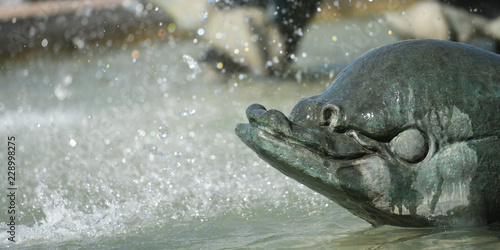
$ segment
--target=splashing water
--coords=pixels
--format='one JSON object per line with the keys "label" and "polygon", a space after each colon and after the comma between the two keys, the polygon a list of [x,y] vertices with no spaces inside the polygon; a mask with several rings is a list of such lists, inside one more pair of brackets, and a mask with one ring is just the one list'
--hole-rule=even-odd
{"label": "splashing water", "polygon": [[192,80],[196,79],[196,76],[202,72],[200,67],[199,66],[197,61],[192,57],[190,55],[184,54],[182,58],[183,58],[183,63],[184,61],[187,65],[188,63],[189,68],[193,70],[193,73],[187,76],[187,80]]}

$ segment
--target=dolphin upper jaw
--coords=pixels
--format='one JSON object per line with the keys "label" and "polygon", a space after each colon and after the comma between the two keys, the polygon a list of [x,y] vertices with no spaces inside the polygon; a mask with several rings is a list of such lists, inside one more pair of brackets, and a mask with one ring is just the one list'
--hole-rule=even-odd
{"label": "dolphin upper jaw", "polygon": [[[357,134],[354,130],[347,133],[337,133],[332,131],[331,127],[327,126],[323,126],[319,123],[315,125],[308,124],[304,125],[292,122],[281,112],[273,109],[267,110],[261,104],[253,104],[247,108],[247,116],[250,126],[266,132],[273,138],[284,141],[290,144],[294,144],[297,146],[301,146],[308,150],[313,151],[317,154],[335,161],[342,160],[356,159],[374,153],[375,151],[364,145],[351,134]],[[239,135],[237,128],[236,130],[241,139],[245,141],[245,138]]]}

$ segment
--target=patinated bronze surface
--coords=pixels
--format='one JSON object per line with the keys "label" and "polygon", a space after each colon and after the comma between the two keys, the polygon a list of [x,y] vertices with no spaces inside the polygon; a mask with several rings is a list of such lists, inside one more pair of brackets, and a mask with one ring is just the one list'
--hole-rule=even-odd
{"label": "patinated bronze surface", "polygon": [[276,110],[266,110],[262,105],[254,104],[246,109],[249,124],[237,124],[236,134],[264,160],[280,171],[327,197],[375,226],[386,224],[401,226],[451,225],[456,226],[481,225],[500,222],[500,56],[474,47],[452,42],[433,40],[414,40],[400,42],[369,51],[346,67],[327,90],[319,95],[303,99],[296,105],[289,117]]}

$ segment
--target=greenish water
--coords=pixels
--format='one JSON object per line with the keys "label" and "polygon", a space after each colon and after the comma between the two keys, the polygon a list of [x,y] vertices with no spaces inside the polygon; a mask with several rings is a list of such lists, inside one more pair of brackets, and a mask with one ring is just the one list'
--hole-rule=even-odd
{"label": "greenish water", "polygon": [[[370,47],[393,41],[391,37],[381,36],[370,40],[372,45],[359,44],[359,51],[348,54],[332,42],[332,34],[365,28],[364,23],[357,26],[347,22],[332,26],[315,26],[303,44],[304,55],[296,66],[303,73],[286,80],[240,75],[232,77],[223,76],[196,61],[204,46],[202,42],[175,40],[146,41],[126,48],[105,48],[54,55],[42,51],[22,59],[4,61],[0,66],[0,133],[3,139],[0,145],[0,163],[6,166],[7,136],[16,136],[16,160],[17,206],[16,243],[9,242],[7,233],[8,207],[6,167],[0,174],[0,217],[0,248],[36,249],[40,248],[147,249],[293,248],[399,249],[404,248],[500,248],[500,231],[486,228],[468,228],[464,229],[373,227],[323,197],[281,174],[262,161],[235,136],[233,130],[237,123],[246,122],[245,108],[254,102],[289,113],[299,99],[322,92],[343,65]],[[131,54],[136,49],[141,56],[134,61]]]}

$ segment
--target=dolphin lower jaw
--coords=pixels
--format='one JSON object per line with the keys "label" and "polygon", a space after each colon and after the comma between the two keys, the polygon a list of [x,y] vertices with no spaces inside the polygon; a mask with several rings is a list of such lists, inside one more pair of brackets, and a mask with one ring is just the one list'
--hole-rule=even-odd
{"label": "dolphin lower jaw", "polygon": [[345,202],[348,198],[348,194],[344,192],[340,181],[336,176],[336,172],[340,169],[350,167],[351,160],[346,160],[336,161],[317,154],[302,146],[293,143],[285,139],[279,138],[261,129],[254,127],[249,124],[238,124],[236,128],[236,133],[246,145],[258,154],[258,156],[282,173],[296,180],[314,190],[341,204]]}
{"label": "dolphin lower jaw", "polygon": [[[270,164],[279,169],[286,173],[292,169],[301,169],[304,174],[319,178],[324,176],[328,176],[332,177],[338,169],[350,166],[350,160],[338,160],[330,159],[295,142],[293,139],[271,133],[267,130],[252,126],[251,124],[238,124],[236,128],[236,133],[244,143],[257,153],[260,157],[265,158],[266,162],[275,162],[279,165],[288,165],[282,168]],[[313,169],[324,170],[319,172],[312,172]]]}

